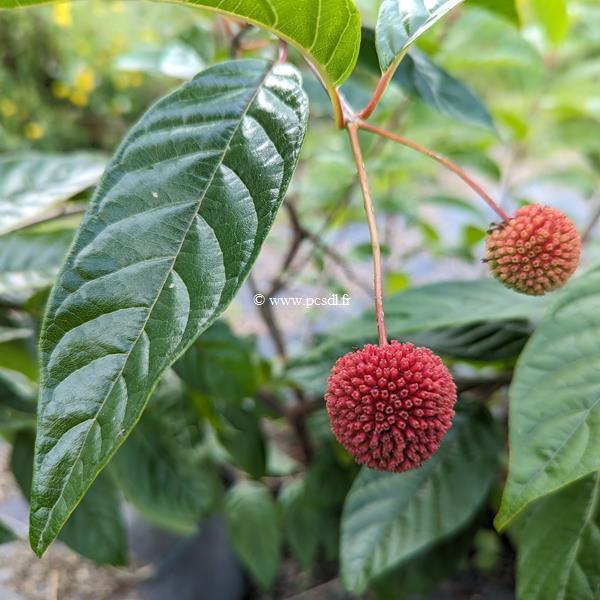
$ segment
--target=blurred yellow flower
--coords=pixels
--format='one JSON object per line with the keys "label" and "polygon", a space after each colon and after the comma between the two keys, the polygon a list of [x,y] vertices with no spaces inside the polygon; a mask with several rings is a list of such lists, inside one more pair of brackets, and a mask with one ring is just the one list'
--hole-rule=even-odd
{"label": "blurred yellow flower", "polygon": [[85,68],[76,75],[74,84],[77,91],[82,92],[86,94],[93,90],[95,86],[95,75],[93,71],[89,68]]}
{"label": "blurred yellow flower", "polygon": [[7,98],[0,99],[0,112],[4,118],[8,118],[14,116],[17,112],[17,105],[11,100]]}
{"label": "blurred yellow flower", "polygon": [[53,20],[56,25],[60,27],[67,28],[71,26],[73,22],[71,10],[71,4],[68,2],[61,2],[54,5],[53,8]]}
{"label": "blurred yellow flower", "polygon": [[44,135],[44,128],[38,123],[34,122],[30,122],[25,125],[24,134],[27,139],[35,141],[41,139]]}
{"label": "blurred yellow flower", "polygon": [[64,83],[60,81],[53,81],[51,86],[51,90],[53,94],[56,98],[66,98],[69,94],[69,87]]}
{"label": "blurred yellow flower", "polygon": [[84,91],[78,90],[76,89],[71,92],[69,96],[69,100],[74,106],[83,107],[87,106],[89,99],[88,94]]}
{"label": "blurred yellow flower", "polygon": [[139,87],[143,84],[144,80],[144,74],[140,72],[132,72],[130,75],[130,82],[132,87]]}

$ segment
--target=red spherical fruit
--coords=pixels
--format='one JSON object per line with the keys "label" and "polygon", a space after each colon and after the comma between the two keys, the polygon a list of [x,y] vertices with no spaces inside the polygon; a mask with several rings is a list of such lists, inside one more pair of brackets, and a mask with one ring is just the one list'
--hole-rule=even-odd
{"label": "red spherical fruit", "polygon": [[575,271],[578,265],[581,253],[581,241],[575,226],[569,218],[559,211],[550,207],[538,205],[527,205],[516,212],[513,218],[492,229],[487,241],[487,253],[485,261],[489,263],[492,274],[506,286],[519,292],[532,295],[540,295],[563,286]]}
{"label": "red spherical fruit", "polygon": [[337,439],[355,458],[357,462],[377,470],[401,472],[418,467],[437,451],[446,432],[451,426],[457,394],[453,378],[438,356],[428,349],[393,341],[386,346],[368,345],[359,350],[346,354],[337,361],[328,379],[328,388],[325,398],[332,429]]}

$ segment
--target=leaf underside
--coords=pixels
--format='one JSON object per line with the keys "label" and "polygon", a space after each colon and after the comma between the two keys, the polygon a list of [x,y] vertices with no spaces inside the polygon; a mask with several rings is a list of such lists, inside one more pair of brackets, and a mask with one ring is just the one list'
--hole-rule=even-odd
{"label": "leaf underside", "polygon": [[586,600],[596,600],[600,593],[600,564],[597,558],[597,553],[600,546],[600,473],[597,472],[536,503],[524,526],[519,532],[517,579],[518,597],[530,600],[544,600],[551,598]]}
{"label": "leaf underside", "polygon": [[451,10],[463,2],[465,0],[412,0],[408,3],[401,0],[383,0],[376,25],[376,43],[381,69],[385,72],[389,68],[399,63],[409,47],[423,34],[434,25]]}
{"label": "leaf underside", "polygon": [[547,495],[600,468],[600,383],[598,377],[600,356],[600,269],[596,269],[573,282],[560,297],[550,314],[536,331],[519,359],[510,392],[510,456],[509,473],[499,513],[496,518],[496,526],[502,529],[529,504],[540,497]]}
{"label": "leaf underside", "polygon": [[289,66],[276,66],[260,59],[224,63],[206,71],[152,107],[133,128],[111,162],[97,190],[51,296],[40,342],[42,373],[32,499],[30,536],[33,549],[41,555],[58,533],[88,488],[134,427],[162,373],[174,362],[229,304],[246,277],[273,222],[295,168],[306,125],[307,103],[297,71]]}
{"label": "leaf underside", "polygon": [[341,557],[343,579],[348,589],[359,594],[365,591],[369,582],[413,557],[417,552],[458,531],[470,521],[483,502],[495,477],[499,441],[492,422],[487,416],[459,415],[437,453],[420,468],[400,474],[379,472],[363,468],[347,497],[342,518]]}

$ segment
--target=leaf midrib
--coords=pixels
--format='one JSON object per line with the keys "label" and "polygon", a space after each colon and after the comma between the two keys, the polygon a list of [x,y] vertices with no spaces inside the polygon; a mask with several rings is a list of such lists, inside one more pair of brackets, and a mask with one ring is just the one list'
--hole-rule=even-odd
{"label": "leaf midrib", "polygon": [[[52,519],[56,506],[63,496],[66,486],[70,482],[75,466],[79,463],[91,431],[105,405],[107,400],[128,363],[131,353],[139,341],[144,332],[159,298],[170,275],[174,269],[175,264],[204,199],[213,182],[218,170],[231,146],[231,144],[245,117],[249,112],[266,80],[271,74],[276,64],[271,62],[250,98],[230,136],[203,192],[197,203],[198,207],[191,218],[170,266],[166,273],[164,280],[156,297],[149,308],[147,316],[138,336],[132,343],[128,351],[124,353],[127,357],[114,379],[101,404],[98,408],[90,426],[85,436],[79,451],[64,481],[60,492],[49,511],[45,524],[38,538],[37,551],[42,553],[44,546],[44,538]],[[60,529],[77,506],[95,479],[95,476],[90,483],[81,492],[78,499],[61,524]],[[116,442],[103,463],[106,464],[125,440],[127,436],[123,436],[121,440]],[[139,419],[143,411],[140,411],[136,424]]]}

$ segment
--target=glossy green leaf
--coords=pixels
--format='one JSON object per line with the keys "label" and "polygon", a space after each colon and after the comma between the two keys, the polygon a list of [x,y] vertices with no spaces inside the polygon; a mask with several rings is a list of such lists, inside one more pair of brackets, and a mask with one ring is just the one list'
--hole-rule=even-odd
{"label": "glossy green leaf", "polygon": [[[124,525],[120,511],[120,498],[111,480],[103,474],[94,482],[85,498],[77,508],[69,521],[61,532],[59,538],[72,549],[83,556],[99,564],[124,565],[127,561],[127,545]],[[33,463],[34,437],[32,432],[20,432],[14,437],[11,459],[11,469],[25,497],[29,498],[31,491],[31,483]]]}
{"label": "glossy green leaf", "polygon": [[20,372],[4,368],[0,368],[0,405],[9,407],[15,410],[26,413],[35,413],[36,405],[37,388],[32,381]]}
{"label": "glossy green leaf", "polygon": [[600,545],[600,473],[597,472],[540,501],[534,507],[518,536],[517,596],[529,600],[565,599],[594,600],[600,596],[600,564],[598,560],[598,549]]}
{"label": "glossy green leaf", "polygon": [[0,298],[15,303],[22,303],[32,296],[35,292],[48,287],[52,284],[58,274],[68,250],[74,234],[72,228],[52,231],[22,231],[0,236]]}
{"label": "glossy green leaf", "polygon": [[[348,77],[354,68],[360,45],[360,14],[352,0],[164,0],[164,1],[213,10],[225,15],[234,17],[267,29],[294,45],[312,61],[323,77],[328,87],[339,85]],[[53,0],[0,0],[0,9],[30,6],[51,2]]]}
{"label": "glossy green leaf", "polygon": [[267,488],[261,484],[244,481],[240,481],[227,494],[224,507],[224,515],[234,548],[251,575],[262,588],[267,589],[271,586],[277,573],[280,557],[280,530],[276,506]]}
{"label": "glossy green leaf", "polygon": [[600,382],[597,374],[600,361],[600,271],[596,269],[572,282],[558,300],[551,313],[536,331],[519,359],[510,392],[510,458],[509,473],[496,526],[501,529],[534,500],[551,493],[600,468]]}
{"label": "glossy green leaf", "polygon": [[219,480],[212,465],[198,457],[198,452],[183,430],[185,425],[180,418],[174,418],[174,410],[162,417],[155,415],[151,409],[142,418],[126,442],[111,462],[110,470],[127,499],[145,518],[161,526],[180,533],[190,534],[196,530],[200,522],[214,505],[220,491]]}
{"label": "glossy green leaf", "polygon": [[295,167],[305,131],[308,105],[296,69],[259,60],[227,62],[209,69],[152,107],[132,129],[113,159],[95,195],[49,301],[41,338],[42,379],[32,501],[30,536],[34,550],[40,555],[48,547],[93,481],[136,424],[160,376],[226,308],[245,279],[275,218]]}
{"label": "glossy green leaf", "polygon": [[14,541],[16,538],[15,534],[5,525],[0,521],[0,544],[8,543]]}
{"label": "glossy green leaf", "polygon": [[398,65],[411,45],[424,33],[439,21],[451,10],[463,2],[463,0],[412,0],[408,2],[401,0],[383,0],[376,25],[376,44],[381,70],[385,71]]}
{"label": "glossy green leaf", "polygon": [[419,469],[399,474],[380,472],[363,468],[347,497],[342,519],[341,562],[342,577],[347,588],[358,594],[365,591],[370,581],[411,559],[416,553],[464,528],[481,507],[494,480],[499,449],[499,439],[491,419],[486,416],[464,415],[459,414],[437,453]]}
{"label": "glossy green leaf", "polygon": [[32,153],[0,156],[0,234],[17,229],[39,217],[60,203],[95,185],[99,180],[106,164],[105,158],[99,155],[84,152],[69,154],[50,154]]}

